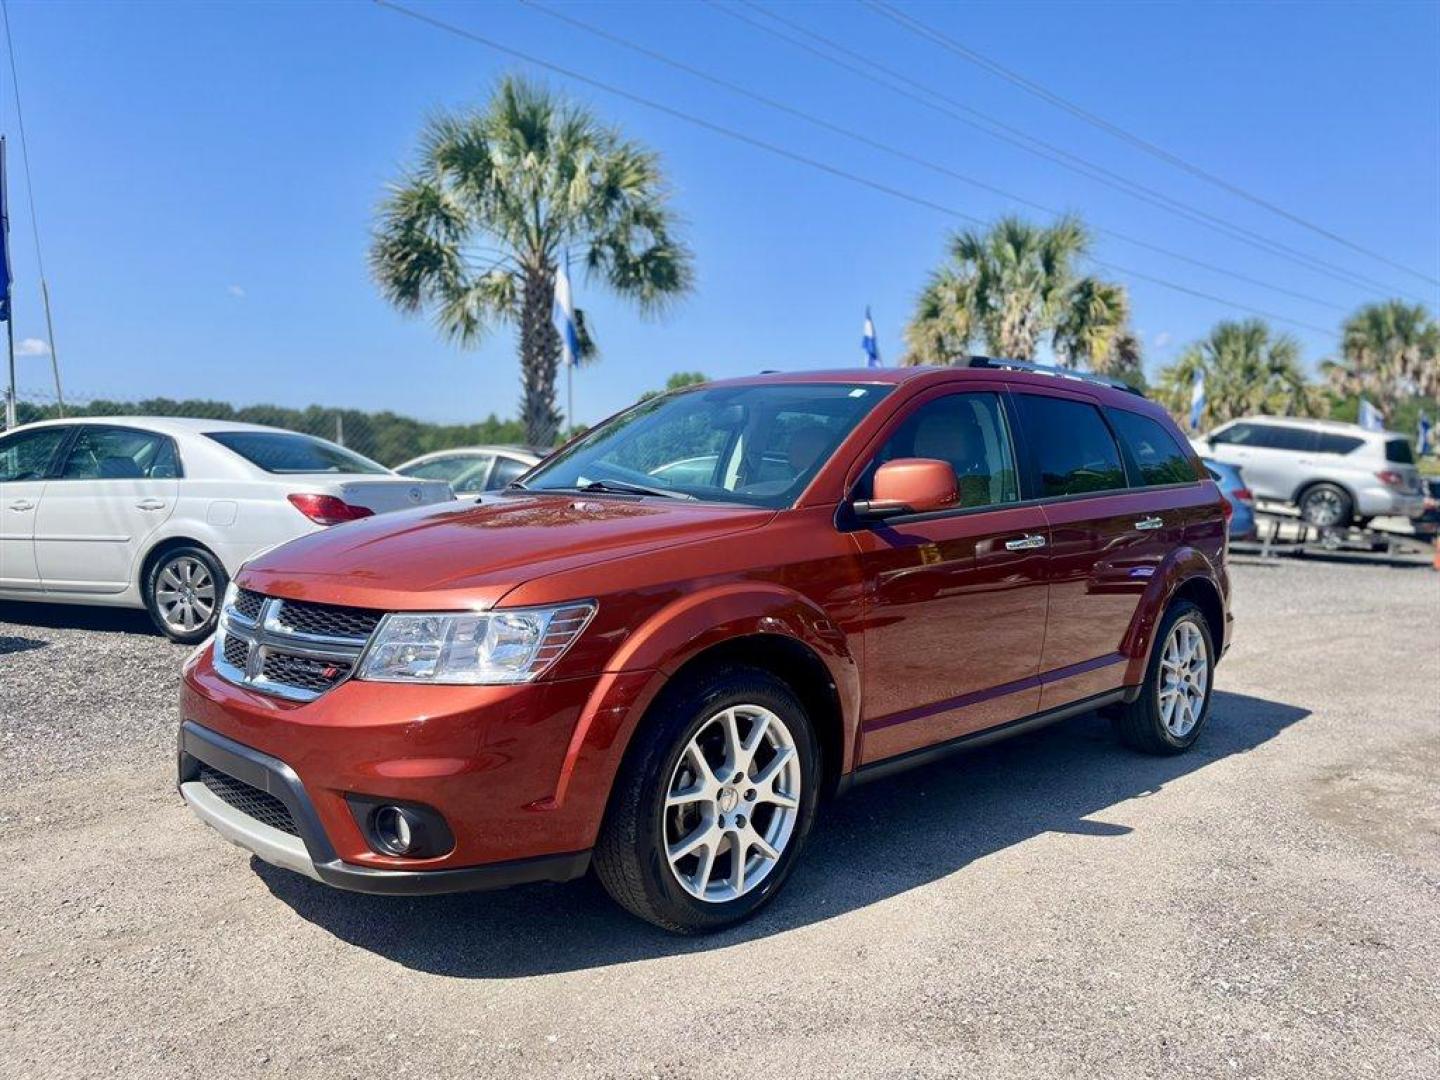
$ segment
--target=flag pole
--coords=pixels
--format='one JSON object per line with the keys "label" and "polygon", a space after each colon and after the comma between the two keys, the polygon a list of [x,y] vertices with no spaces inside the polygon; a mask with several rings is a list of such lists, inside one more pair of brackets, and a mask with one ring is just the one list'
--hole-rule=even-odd
{"label": "flag pole", "polygon": [[17,426],[16,406],[16,381],[13,319],[6,318],[8,345],[8,367],[9,379],[6,393],[5,412],[6,430],[10,430]]}
{"label": "flag pole", "polygon": [[6,171],[6,145],[4,136],[0,134],[0,248],[0,258],[3,262],[3,295],[0,299],[7,327],[8,351],[8,380],[5,399],[5,415],[6,431],[16,427],[17,394],[13,326],[12,291],[12,279],[9,252],[9,228]]}

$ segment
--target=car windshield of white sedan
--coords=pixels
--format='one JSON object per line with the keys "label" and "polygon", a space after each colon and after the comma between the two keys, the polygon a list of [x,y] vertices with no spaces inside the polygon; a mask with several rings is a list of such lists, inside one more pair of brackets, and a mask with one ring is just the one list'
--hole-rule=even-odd
{"label": "car windshield of white sedan", "polygon": [[252,431],[222,431],[205,433],[209,437],[263,470],[277,474],[305,474],[324,473],[347,474],[385,474],[389,471],[377,463],[339,446],[314,437],[296,433]]}
{"label": "car windshield of white sedan", "polygon": [[855,426],[890,390],[882,385],[773,383],[761,385],[704,388],[665,395],[642,403],[591,432],[523,481],[525,489],[663,496],[779,508],[792,502]]}

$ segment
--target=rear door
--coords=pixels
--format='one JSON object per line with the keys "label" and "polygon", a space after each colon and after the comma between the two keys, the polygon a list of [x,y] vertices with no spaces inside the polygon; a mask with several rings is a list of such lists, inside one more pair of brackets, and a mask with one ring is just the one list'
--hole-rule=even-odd
{"label": "rear door", "polygon": [[69,426],[54,426],[12,432],[0,437],[0,590],[31,592],[41,589],[34,542],[36,522],[49,475],[62,447],[72,430]]}
{"label": "rear door", "polygon": [[1022,504],[1012,424],[1002,387],[968,383],[964,392],[940,390],[924,395],[883,434],[853,488],[855,498],[867,498],[875,469],[886,460],[917,456],[948,461],[956,471],[960,503],[954,510],[890,519],[857,527],[854,533],[865,583],[864,678],[861,761],[869,762],[924,747],[1031,714],[1038,702],[1037,671],[1045,625],[1047,532],[1041,508]]}
{"label": "rear door", "polygon": [[174,441],[167,435],[120,426],[79,425],[55,478],[48,483],[36,520],[35,551],[41,583],[47,592],[114,594],[134,584],[139,559],[148,539],[174,511],[178,495],[180,465]]}
{"label": "rear door", "polygon": [[1150,500],[1130,489],[1121,449],[1095,398],[1076,390],[1027,388],[1013,393],[1029,458],[1028,488],[1040,501],[1051,533],[1046,572],[1049,607],[1040,666],[1042,711],[1117,688],[1123,681],[1124,661],[1120,648],[1160,553],[1148,521]]}

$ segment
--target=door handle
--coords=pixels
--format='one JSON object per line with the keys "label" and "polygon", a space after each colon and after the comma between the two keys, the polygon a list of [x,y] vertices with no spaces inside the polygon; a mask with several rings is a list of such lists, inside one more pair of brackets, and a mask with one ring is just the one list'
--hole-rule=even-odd
{"label": "door handle", "polygon": [[19,512],[29,511],[35,507],[35,503],[29,500],[23,499],[16,499],[9,503],[9,509]]}
{"label": "door handle", "polygon": [[1135,522],[1134,527],[1139,530],[1155,530],[1163,527],[1163,519],[1157,516],[1150,516]]}
{"label": "door handle", "polygon": [[153,511],[162,509],[167,505],[165,500],[156,498],[146,498],[136,502],[136,507],[142,510]]}
{"label": "door handle", "polygon": [[1029,534],[1023,537],[1006,541],[1005,548],[1010,551],[1043,548],[1046,544],[1046,539],[1043,535]]}

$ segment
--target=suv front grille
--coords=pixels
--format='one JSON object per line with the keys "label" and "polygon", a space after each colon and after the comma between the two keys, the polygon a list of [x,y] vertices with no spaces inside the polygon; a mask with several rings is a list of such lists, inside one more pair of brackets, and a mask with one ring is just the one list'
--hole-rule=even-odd
{"label": "suv front grille", "polygon": [[261,823],[290,835],[299,837],[299,831],[289,810],[281,800],[271,794],[212,768],[208,765],[202,764],[200,768],[199,779],[203,785],[219,798],[235,809]]}
{"label": "suv front grille", "polygon": [[350,678],[371,635],[386,613],[368,609],[286,600],[239,589],[234,603],[223,610],[214,657],[215,670],[227,680],[263,693],[297,701],[311,701]]}

